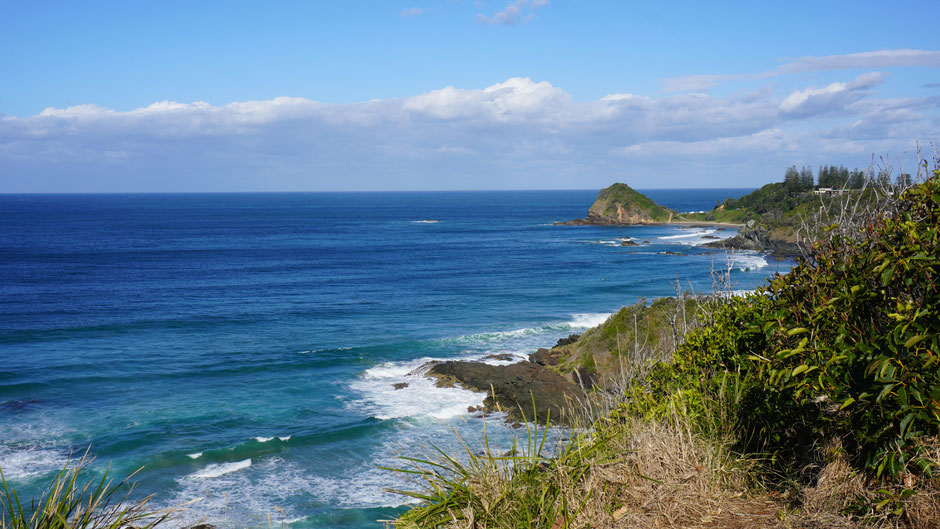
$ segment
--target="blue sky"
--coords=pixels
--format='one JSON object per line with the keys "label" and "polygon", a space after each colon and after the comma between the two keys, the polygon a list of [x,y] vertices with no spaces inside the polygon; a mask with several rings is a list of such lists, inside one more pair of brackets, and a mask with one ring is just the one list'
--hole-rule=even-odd
{"label": "blue sky", "polygon": [[598,188],[620,180],[636,187],[752,187],[780,179],[787,165],[834,163],[864,167],[877,155],[910,166],[918,142],[928,156],[940,136],[940,42],[936,32],[940,2],[690,2],[654,3],[544,0],[319,2],[0,2],[0,192],[81,192]]}

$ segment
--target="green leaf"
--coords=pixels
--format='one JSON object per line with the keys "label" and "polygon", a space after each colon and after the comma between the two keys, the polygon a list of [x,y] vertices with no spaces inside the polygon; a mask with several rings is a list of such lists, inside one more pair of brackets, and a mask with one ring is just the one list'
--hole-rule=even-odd
{"label": "green leaf", "polygon": [[810,367],[804,364],[794,368],[791,374],[791,376],[795,376],[808,370],[809,368]]}
{"label": "green leaf", "polygon": [[850,397],[844,401],[840,408],[840,410],[844,409],[849,406],[855,402],[855,398]]}
{"label": "green leaf", "polygon": [[896,270],[896,266],[891,266],[885,270],[882,274],[882,284],[887,285],[891,280]]}
{"label": "green leaf", "polygon": [[906,434],[910,424],[915,417],[917,413],[910,412],[903,418],[900,424],[900,434],[902,438],[907,438]]}
{"label": "green leaf", "polygon": [[904,346],[905,348],[909,348],[926,338],[926,335],[917,335],[905,341]]}
{"label": "green leaf", "polygon": [[792,336],[809,332],[809,329],[802,327],[797,327],[799,328],[794,328],[788,331],[787,334],[788,336]]}
{"label": "green leaf", "polygon": [[876,399],[876,402],[881,402],[881,400],[897,385],[893,383],[889,383],[891,384],[885,384],[882,390]]}

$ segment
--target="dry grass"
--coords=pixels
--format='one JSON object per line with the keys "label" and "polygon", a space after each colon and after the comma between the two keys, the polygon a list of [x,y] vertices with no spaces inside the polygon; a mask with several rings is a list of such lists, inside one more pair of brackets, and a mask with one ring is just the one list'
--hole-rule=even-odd
{"label": "dry grass", "polygon": [[[734,457],[726,449],[727,443],[722,440],[704,439],[694,434],[678,420],[667,422],[635,422],[626,427],[629,434],[618,437],[611,442],[610,449],[626,455],[621,461],[594,467],[582,484],[582,494],[595,497],[572,523],[573,527],[613,528],[618,527],[687,527],[701,526],[720,519],[730,513],[741,511],[744,504],[754,503],[738,491],[745,490],[749,463]],[[752,505],[745,510],[753,511]]]}
{"label": "dry grass", "polygon": [[[404,518],[396,522],[397,527],[497,528],[522,527],[611,529],[616,528],[832,528],[841,529],[882,528],[940,529],[940,490],[937,479],[907,482],[917,493],[902,500],[905,508],[903,516],[890,515],[897,504],[889,502],[883,509],[847,516],[853,505],[876,504],[881,498],[899,497],[905,486],[874,482],[853,471],[837,441],[819,449],[818,458],[827,462],[811,471],[815,483],[781,492],[765,488],[756,480],[761,463],[732,452],[733,436],[718,433],[698,434],[679,413],[666,420],[650,421],[636,418],[625,422],[610,420],[598,422],[587,436],[573,442],[569,450],[551,459],[526,457],[481,457],[467,465],[459,487],[447,489],[457,482],[437,481],[440,495],[433,523],[430,518]],[[924,445],[931,460],[940,463],[940,443],[935,439]]]}

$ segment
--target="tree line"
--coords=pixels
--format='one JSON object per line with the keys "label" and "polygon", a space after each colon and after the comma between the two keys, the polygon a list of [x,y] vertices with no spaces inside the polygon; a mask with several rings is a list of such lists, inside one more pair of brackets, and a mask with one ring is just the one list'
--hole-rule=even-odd
{"label": "tree line", "polygon": [[796,192],[812,190],[817,187],[821,188],[846,189],[859,189],[871,185],[878,185],[884,187],[894,184],[900,187],[908,187],[911,183],[911,175],[906,173],[900,174],[893,183],[889,172],[883,169],[876,172],[870,167],[865,172],[856,168],[850,171],[844,165],[821,165],[818,170],[818,178],[814,175],[812,167],[804,166],[798,170],[794,164],[786,169],[783,182],[787,189]]}

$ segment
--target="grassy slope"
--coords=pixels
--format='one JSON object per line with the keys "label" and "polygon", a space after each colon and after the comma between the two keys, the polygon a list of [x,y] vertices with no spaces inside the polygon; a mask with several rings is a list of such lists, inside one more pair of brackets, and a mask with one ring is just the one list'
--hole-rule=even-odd
{"label": "grassy slope", "polygon": [[[861,204],[866,207],[873,206],[878,197],[871,189],[863,190],[850,189],[841,197],[818,196],[808,191],[791,191],[782,183],[770,183],[738,199],[728,199],[710,212],[681,215],[678,220],[721,222],[743,224],[751,222],[753,227],[767,233],[771,239],[796,243],[797,233],[804,219],[813,219],[815,213],[838,202],[859,199]],[[829,219],[821,218],[820,223],[828,223]]]}
{"label": "grassy slope", "polygon": [[597,383],[606,388],[619,377],[622,366],[636,364],[638,357],[654,351],[671,350],[675,347],[676,333],[683,334],[683,330],[692,327],[701,315],[699,307],[700,299],[685,296],[681,302],[674,298],[658,298],[648,305],[645,299],[638,300],[636,304],[624,307],[602,324],[586,331],[573,343],[553,348],[551,352],[561,357],[553,369],[573,379],[575,370],[581,368],[598,375]]}

